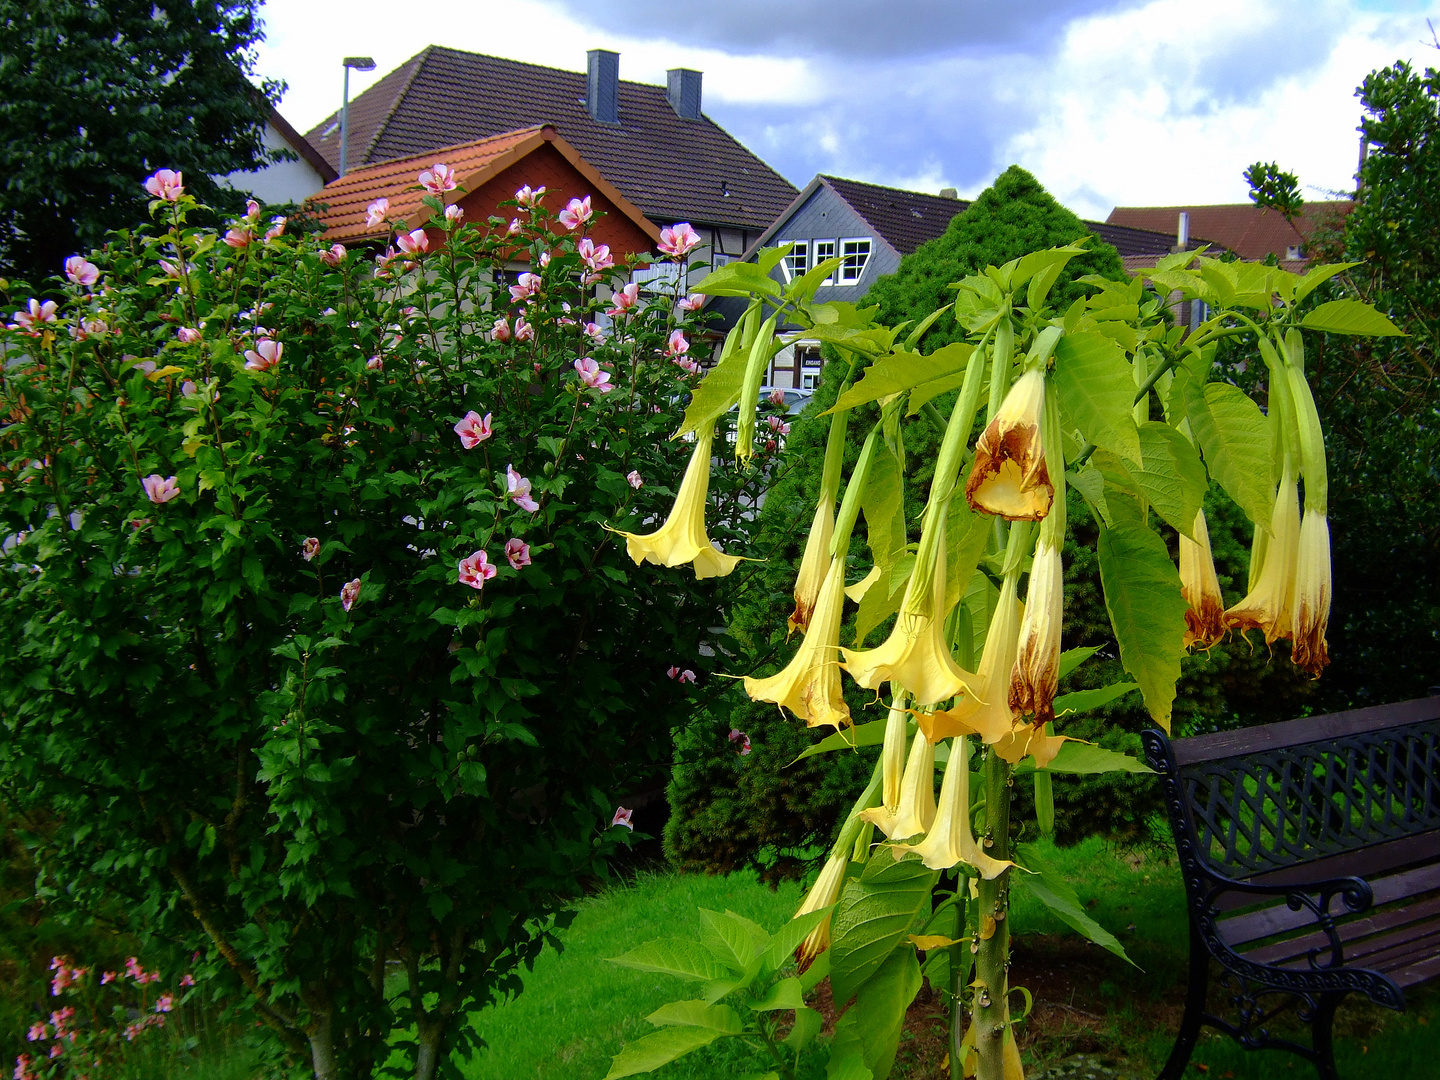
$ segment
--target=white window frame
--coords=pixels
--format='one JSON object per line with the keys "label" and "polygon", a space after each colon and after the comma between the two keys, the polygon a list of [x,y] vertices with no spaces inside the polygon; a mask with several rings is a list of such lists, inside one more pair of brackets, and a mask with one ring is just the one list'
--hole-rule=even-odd
{"label": "white window frame", "polygon": [[801,376],[801,385],[800,389],[809,390],[814,390],[818,389],[821,378],[821,373],[819,369],[808,371],[802,369]]}
{"label": "white window frame", "polygon": [[[834,239],[816,239],[812,242],[812,253],[813,265],[817,266],[829,259],[834,258],[838,250],[838,241]],[[836,274],[832,272],[833,273],[819,284],[823,287],[836,285]],[[828,247],[828,251],[822,250],[823,247]]]}
{"label": "white window frame", "polygon": [[810,266],[809,257],[809,241],[805,240],[781,241],[780,247],[786,244],[794,244],[792,251],[782,259],[780,265],[787,284],[807,272]]}
{"label": "white window frame", "polygon": [[[873,240],[869,237],[840,238],[839,244],[842,262],[836,275],[836,283],[842,285],[857,284],[862,278],[870,257],[873,253]],[[847,252],[846,247],[852,245],[864,245],[863,253],[857,250],[854,254]],[[851,259],[859,258],[858,266],[852,266]]]}
{"label": "white window frame", "polygon": [[712,269],[717,270],[730,263],[737,261],[739,257],[735,255],[729,254],[715,249],[712,253]]}

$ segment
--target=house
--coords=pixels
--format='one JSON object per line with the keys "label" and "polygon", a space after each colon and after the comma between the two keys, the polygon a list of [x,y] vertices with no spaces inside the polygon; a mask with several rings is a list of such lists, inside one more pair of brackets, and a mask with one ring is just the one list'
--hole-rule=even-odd
{"label": "house", "polygon": [[[348,142],[351,170],[548,124],[656,227],[689,221],[705,241],[692,257],[717,265],[740,256],[795,196],[793,186],[702,113],[702,72],[680,69],[669,70],[666,87],[619,80],[619,53],[590,50],[586,72],[568,71],[430,45],[350,101]],[[337,111],[306,135],[333,168],[339,165],[339,116]],[[651,274],[673,273],[673,264],[657,264]]]}
{"label": "house", "polygon": [[219,183],[236,190],[248,192],[263,203],[274,205],[300,204],[337,176],[335,167],[324,157],[272,107],[267,107],[267,120],[263,134],[263,144],[267,150],[290,151],[294,159],[275,161],[259,169],[228,174],[218,179]]}
{"label": "house", "polygon": [[1195,206],[1115,207],[1106,220],[1112,225],[1170,233],[1176,240],[1176,250],[1206,243],[1231,252],[1245,261],[1262,261],[1273,255],[1287,270],[1302,270],[1307,263],[1306,244],[1317,228],[1338,225],[1354,206],[1352,201],[1306,203],[1293,223],[1276,211],[1249,203]]}
{"label": "house", "polygon": [[[885,187],[819,174],[757,238],[744,257],[753,258],[762,247],[795,245],[773,273],[784,283],[833,257],[843,260],[833,275],[822,284],[816,299],[854,302],[860,300],[877,278],[895,272],[904,256],[943,234],[953,218],[968,207],[951,187],[935,195]],[[808,390],[818,385],[821,363],[819,344],[801,341],[777,353],[768,375],[767,386]],[[1090,230],[1125,256],[1164,254],[1170,252],[1173,240],[1166,234],[1118,224],[1084,222]],[[735,302],[719,301],[711,305],[729,320],[737,314]]]}
{"label": "house", "polygon": [[[325,228],[325,240],[351,244],[367,240],[384,240],[389,234],[389,224],[367,224],[367,207],[379,197],[389,200],[389,218],[403,220],[406,232],[420,227],[430,219],[433,211],[421,201],[426,192],[418,186],[418,176],[439,160],[454,170],[459,187],[445,196],[446,205],[458,203],[468,221],[483,224],[492,214],[509,219],[516,211],[498,206],[524,185],[546,188],[546,204],[557,211],[571,198],[590,196],[592,209],[602,215],[586,233],[598,243],[607,244],[615,257],[650,251],[659,238],[659,229],[550,126],[531,127],[391,160],[354,170],[328,184],[309,201],[316,217]],[[430,229],[432,246],[443,242],[443,231]]]}

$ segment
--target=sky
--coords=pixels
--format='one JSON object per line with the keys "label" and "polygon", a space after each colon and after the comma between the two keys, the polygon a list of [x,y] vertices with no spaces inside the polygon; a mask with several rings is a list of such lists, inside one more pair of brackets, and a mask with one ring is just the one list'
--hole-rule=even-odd
{"label": "sky", "polygon": [[255,74],[288,83],[279,111],[303,132],[339,107],[344,55],[373,56],[377,70],[351,76],[351,97],[430,43],[581,72],[590,48],[618,51],[621,79],[661,84],[672,67],[701,70],[704,112],[799,188],[819,172],[920,191],[957,187],[962,198],[974,197],[1011,163],[1028,168],[1060,201],[1085,217],[1103,219],[1115,205],[1186,205],[1246,201],[1242,171],[1256,160],[1274,161],[1299,176],[1306,199],[1322,199],[1351,190],[1359,151],[1357,87],[1368,72],[1399,60],[1440,67],[1429,20],[1440,26],[1440,0],[927,0],[484,0],[426,5],[399,19],[393,0],[267,0],[262,10],[268,40],[258,48]]}

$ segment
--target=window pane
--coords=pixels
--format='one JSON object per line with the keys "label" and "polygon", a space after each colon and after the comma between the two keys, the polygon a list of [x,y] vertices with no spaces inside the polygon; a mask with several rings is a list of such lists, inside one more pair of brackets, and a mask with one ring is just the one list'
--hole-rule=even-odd
{"label": "window pane", "polygon": [[[814,262],[816,266],[836,256],[836,240],[818,240],[813,242],[814,250]],[[822,284],[831,284],[834,280],[834,273]]]}
{"label": "window pane", "polygon": [[860,279],[871,251],[871,242],[868,238],[842,241],[842,263],[839,277],[841,282],[855,282]]}
{"label": "window pane", "polygon": [[803,275],[808,269],[808,246],[806,241],[796,241],[792,250],[784,259],[788,278],[792,279],[797,276]]}

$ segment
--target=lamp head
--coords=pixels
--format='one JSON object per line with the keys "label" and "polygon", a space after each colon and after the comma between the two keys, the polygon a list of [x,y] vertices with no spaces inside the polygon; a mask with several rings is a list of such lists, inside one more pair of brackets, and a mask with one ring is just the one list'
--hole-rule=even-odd
{"label": "lamp head", "polygon": [[359,71],[366,72],[374,70],[376,66],[374,59],[370,57],[344,57],[342,66]]}

